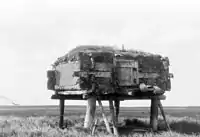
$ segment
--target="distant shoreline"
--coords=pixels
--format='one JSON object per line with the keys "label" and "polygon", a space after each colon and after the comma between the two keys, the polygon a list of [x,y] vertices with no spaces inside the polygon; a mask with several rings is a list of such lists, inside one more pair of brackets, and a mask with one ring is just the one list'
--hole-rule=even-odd
{"label": "distant shoreline", "polygon": [[[26,107],[24,108],[29,107],[57,107],[60,105],[0,105],[0,107]],[[162,106],[165,108],[199,108],[200,106]],[[120,106],[123,108],[146,108],[150,106],[140,106],[142,107],[138,106],[131,106],[133,107],[125,106]],[[66,105],[66,107],[85,107],[85,105]],[[106,104],[105,107],[108,107]]]}

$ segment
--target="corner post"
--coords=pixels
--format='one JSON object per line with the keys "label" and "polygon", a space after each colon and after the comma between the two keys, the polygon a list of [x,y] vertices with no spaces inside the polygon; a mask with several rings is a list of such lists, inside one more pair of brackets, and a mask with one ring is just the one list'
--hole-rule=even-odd
{"label": "corner post", "polygon": [[151,108],[150,123],[151,127],[153,131],[157,131],[158,127],[158,99],[155,97],[154,96],[151,100]]}
{"label": "corner post", "polygon": [[60,105],[59,103],[60,107],[60,116],[59,127],[62,128],[63,128],[64,118],[64,112],[65,100],[64,99],[60,99]]}
{"label": "corner post", "polygon": [[115,110],[116,115],[115,113],[116,117],[116,121],[115,119],[117,125],[118,123],[118,119],[120,108],[120,100],[115,100],[114,103],[116,112]]}

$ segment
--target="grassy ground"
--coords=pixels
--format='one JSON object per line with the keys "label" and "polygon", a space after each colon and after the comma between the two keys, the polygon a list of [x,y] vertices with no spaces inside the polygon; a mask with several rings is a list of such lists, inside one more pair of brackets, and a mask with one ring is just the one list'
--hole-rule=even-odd
{"label": "grassy ground", "polygon": [[[78,108],[68,108],[66,112],[65,119],[65,125],[68,127],[63,130],[58,128],[58,119],[59,121],[58,112],[58,108],[56,107],[31,108],[24,109],[23,107],[13,108],[5,108],[0,107],[0,137],[56,137],[69,136],[73,137],[80,136],[80,137],[91,136],[89,130],[83,129],[84,117],[84,107]],[[198,116],[200,110],[197,111],[197,108],[166,108],[167,118],[169,124],[172,130],[171,132],[166,130],[164,122],[160,116],[159,119],[159,132],[155,133],[148,131],[149,127],[149,113],[147,108],[123,108],[120,114],[119,123],[119,132],[121,136],[140,137],[186,137],[191,136],[195,137],[200,136],[200,119]],[[99,120],[98,126],[94,136],[105,137],[110,136],[106,131],[102,118],[98,111],[96,116]],[[107,112],[108,118],[110,119],[108,111]]]}

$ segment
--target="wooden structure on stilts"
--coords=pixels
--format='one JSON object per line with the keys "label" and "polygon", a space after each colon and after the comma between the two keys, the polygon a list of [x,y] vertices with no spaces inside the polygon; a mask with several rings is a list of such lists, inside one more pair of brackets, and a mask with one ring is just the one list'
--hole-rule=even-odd
{"label": "wooden structure on stilts", "polygon": [[[96,106],[96,101],[98,102],[107,131],[111,134],[118,136],[119,134],[117,129],[118,117],[120,109],[120,101],[129,100],[151,100],[150,124],[153,131],[157,131],[158,121],[158,108],[159,108],[168,128],[170,128],[166,121],[163,108],[160,100],[165,100],[165,91],[170,91],[171,87],[170,79],[173,75],[169,73],[169,62],[168,58],[157,55],[144,52],[132,51],[134,50],[126,51],[125,49],[121,50],[117,50],[110,47],[88,46],[81,46],[74,49],[64,56],[58,59],[53,65],[53,69],[47,72],[48,80],[48,89],[56,92],[51,98],[60,100],[60,120],[59,124],[60,128],[63,128],[64,112],[65,100],[87,100],[87,106],[84,124],[84,127],[92,129],[92,133],[93,135],[99,120],[94,121]],[[109,102],[109,105],[111,117],[111,121],[112,129],[106,117],[102,103],[105,100]]]}

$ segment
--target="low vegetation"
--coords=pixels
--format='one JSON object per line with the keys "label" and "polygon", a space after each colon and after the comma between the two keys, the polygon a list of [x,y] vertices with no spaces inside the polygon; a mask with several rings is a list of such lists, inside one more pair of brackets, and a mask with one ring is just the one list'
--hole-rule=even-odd
{"label": "low vegetation", "polygon": [[[0,116],[0,137],[80,137],[91,136],[90,131],[82,128],[84,121],[84,114],[73,114],[65,118],[65,125],[68,127],[64,129],[58,129],[58,123],[59,117],[55,116],[33,116],[29,117],[5,116]],[[160,116],[159,121],[158,129],[159,129],[157,133],[154,133],[149,130],[149,118],[145,117],[140,117],[134,118],[122,116],[119,119],[119,126],[118,124],[120,136],[137,137],[195,137],[200,136],[200,119],[189,117],[176,117],[167,115],[168,122],[171,128],[171,131],[167,131],[164,122]],[[100,116],[96,116],[99,120],[98,126],[95,132],[94,136],[99,137],[107,137],[111,136],[106,131],[103,120]]]}

